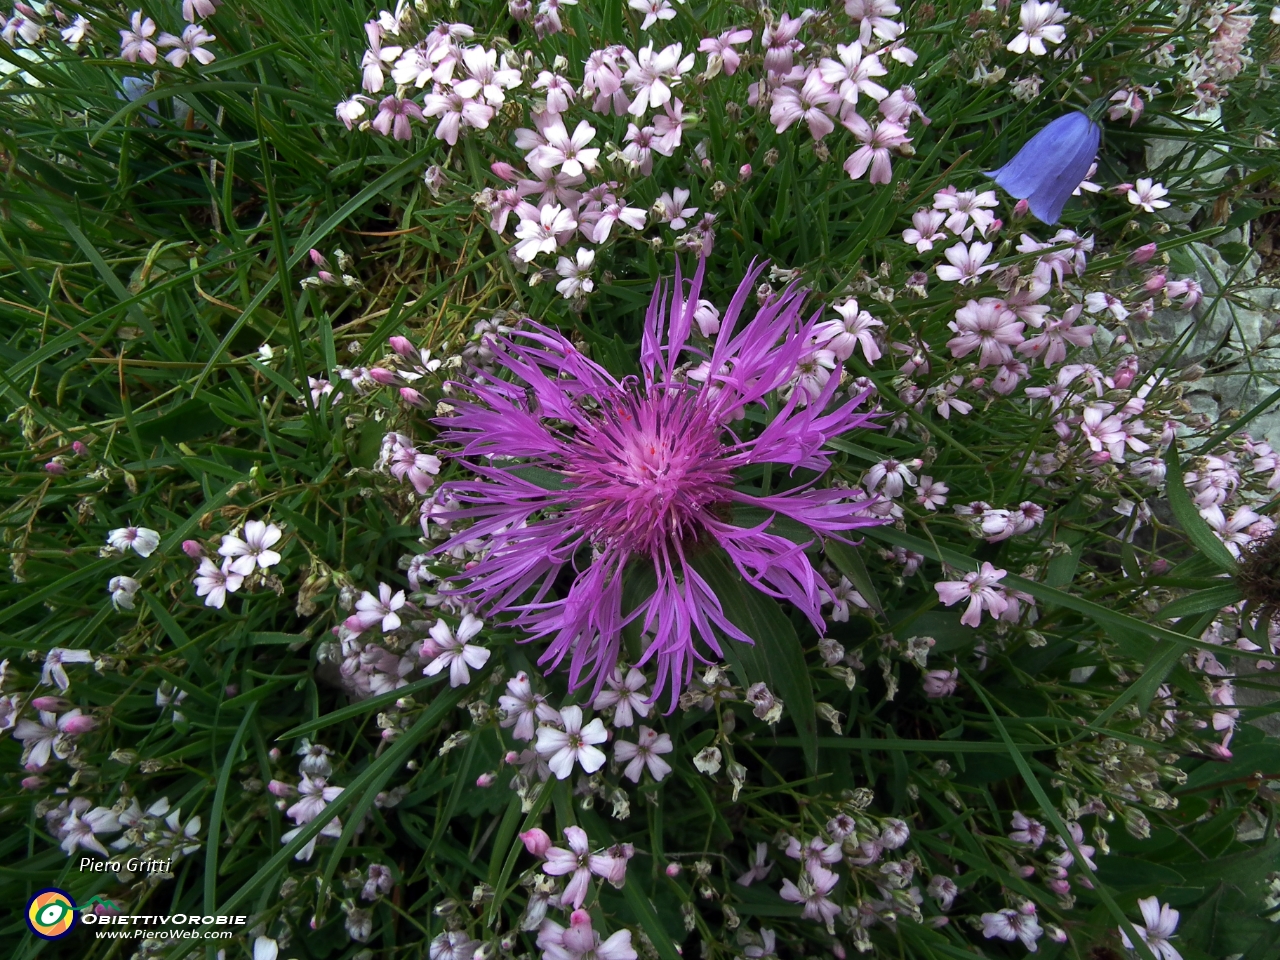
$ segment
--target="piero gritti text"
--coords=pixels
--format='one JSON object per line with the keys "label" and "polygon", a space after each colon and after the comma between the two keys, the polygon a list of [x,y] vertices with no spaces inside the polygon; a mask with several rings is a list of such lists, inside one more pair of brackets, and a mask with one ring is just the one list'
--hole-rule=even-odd
{"label": "piero gritti text", "polygon": [[168,858],[158,859],[130,858],[126,860],[105,860],[89,857],[81,857],[79,865],[80,872],[146,873],[157,874],[170,873],[172,864],[172,860]]}

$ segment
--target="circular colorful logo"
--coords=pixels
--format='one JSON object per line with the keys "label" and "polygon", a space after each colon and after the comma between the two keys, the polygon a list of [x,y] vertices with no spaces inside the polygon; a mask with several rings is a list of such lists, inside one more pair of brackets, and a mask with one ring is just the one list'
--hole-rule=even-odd
{"label": "circular colorful logo", "polygon": [[36,893],[29,902],[26,915],[29,928],[38,937],[48,940],[59,939],[71,931],[77,920],[74,902],[66,892],[56,888],[47,888]]}

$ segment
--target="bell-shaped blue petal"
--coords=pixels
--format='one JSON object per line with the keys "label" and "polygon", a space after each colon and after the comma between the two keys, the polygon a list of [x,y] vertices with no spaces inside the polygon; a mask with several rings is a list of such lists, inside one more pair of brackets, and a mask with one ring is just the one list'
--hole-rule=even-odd
{"label": "bell-shaped blue petal", "polygon": [[1068,199],[1085,178],[1096,155],[1101,135],[1100,127],[1085,114],[1077,111],[1055,119],[1034,135],[1007,164],[988,174],[996,183],[1015,198],[1028,200],[1031,212],[1045,224],[1056,224]]}

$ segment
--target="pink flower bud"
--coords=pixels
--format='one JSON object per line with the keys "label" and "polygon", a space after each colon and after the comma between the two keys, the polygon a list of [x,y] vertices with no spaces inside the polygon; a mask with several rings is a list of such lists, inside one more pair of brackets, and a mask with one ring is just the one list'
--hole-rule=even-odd
{"label": "pink flower bud", "polygon": [[390,337],[388,342],[393,351],[405,359],[414,360],[418,359],[417,353],[410,341],[405,337],[397,335]]}
{"label": "pink flower bud", "polygon": [[1157,245],[1154,241],[1139,247],[1132,252],[1130,259],[1130,263],[1140,265],[1149,262],[1157,251]]}
{"label": "pink flower bud", "polygon": [[1054,423],[1053,428],[1055,432],[1061,440],[1066,441],[1070,439],[1072,434],[1071,427],[1064,420],[1059,420]]}
{"label": "pink flower bud", "polygon": [[677,863],[671,863],[666,866],[665,870],[666,876],[673,878],[679,875],[682,871],[681,865]]}
{"label": "pink flower bud", "polygon": [[441,655],[443,651],[432,638],[428,637],[422,641],[418,651],[420,659],[425,662],[434,660]]}
{"label": "pink flower bud", "polygon": [[235,697],[238,693],[239,689],[237,684],[228,684],[225,688],[225,696],[229,698]]}
{"label": "pink flower bud", "polygon": [[496,780],[496,774],[491,772],[486,772],[477,777],[476,782],[476,787],[484,789],[491,787]]}
{"label": "pink flower bud", "polygon": [[269,783],[267,789],[272,795],[282,798],[297,796],[297,790],[294,786],[284,782],[272,779]]}
{"label": "pink flower bud", "polygon": [[394,739],[397,735],[397,731],[390,729],[384,729],[381,733],[381,739],[388,742]]}
{"label": "pink flower bud", "polygon": [[950,918],[944,915],[932,917],[926,921],[928,925],[935,929],[939,929],[949,924]]}
{"label": "pink flower bud", "polygon": [[203,545],[197,541],[193,540],[184,540],[182,544],[182,550],[188,557],[194,560],[199,560],[205,556],[205,551]]}
{"label": "pink flower bud", "polygon": [[1012,217],[1015,221],[1023,219],[1027,216],[1030,210],[1029,203],[1026,199],[1021,199],[1015,205],[1012,213]]}
{"label": "pink flower bud", "polygon": [[518,835],[528,852],[537,857],[543,857],[552,846],[552,841],[548,834],[540,828],[534,828]]}
{"label": "pink flower bud", "polygon": [[512,750],[507,752],[504,756],[504,762],[509,765],[514,765],[519,763],[520,755],[517,751]]}
{"label": "pink flower bud", "polygon": [[315,248],[311,248],[309,251],[309,256],[315,266],[319,267],[328,267],[328,260]]}
{"label": "pink flower bud", "polygon": [[71,706],[70,702],[60,697],[54,696],[41,696],[33,699],[31,703],[37,710],[55,712],[66,710]]}
{"label": "pink flower bud", "polygon": [[1125,196],[1134,186],[1134,184],[1125,182],[1115,185],[1112,189],[1117,196]]}
{"label": "pink flower bud", "polygon": [[1167,282],[1167,278],[1163,271],[1156,271],[1150,275],[1144,284],[1144,289],[1150,293],[1155,293],[1163,289]]}
{"label": "pink flower bud", "polygon": [[1068,894],[1070,890],[1070,882],[1066,880],[1055,879],[1047,881],[1046,885],[1051,892],[1058,896],[1064,896]]}
{"label": "pink flower bud", "polygon": [[507,182],[514,183],[519,179],[519,174],[511,164],[501,161],[495,161],[491,166],[491,171],[499,178]]}
{"label": "pink flower bud", "polygon": [[88,448],[82,441],[73,441],[72,448],[75,454],[82,457],[88,455]]}
{"label": "pink flower bud", "polygon": [[46,784],[46,778],[39,776],[29,776],[21,780],[20,784],[23,789],[28,790],[35,790],[40,788]]}
{"label": "pink flower bud", "polygon": [[1136,357],[1128,356],[1121,361],[1113,375],[1113,383],[1117,389],[1126,389],[1131,386],[1137,376],[1138,368],[1138,362]]}
{"label": "pink flower bud", "polygon": [[1149,573],[1153,576],[1158,576],[1162,575],[1168,571],[1169,567],[1168,561],[1162,558],[1158,558],[1149,564]]}
{"label": "pink flower bud", "polygon": [[839,942],[835,942],[832,947],[832,954],[839,960],[846,960],[847,955],[845,949]]}
{"label": "pink flower bud", "polygon": [[987,232],[988,237],[999,233],[1002,229],[1004,224],[1002,219],[997,218],[992,223]]}
{"label": "pink flower bud", "polygon": [[273,762],[278,762],[282,754],[281,750],[274,746],[268,753],[269,759]]}
{"label": "pink flower bud", "polygon": [[368,370],[369,377],[379,384],[386,385],[392,385],[397,381],[397,376],[394,372],[383,368],[375,367]]}
{"label": "pink flower bud", "polygon": [[62,476],[66,474],[67,470],[65,466],[57,461],[52,460],[43,465],[46,472],[54,476]]}
{"label": "pink flower bud", "polygon": [[746,182],[753,176],[753,169],[751,164],[748,163],[741,166],[739,172],[740,182]]}
{"label": "pink flower bud", "polygon": [[318,279],[326,284],[333,285],[337,283],[337,279],[330,271],[324,270],[320,270],[317,274]]}
{"label": "pink flower bud", "polygon": [[402,387],[399,391],[402,401],[410,406],[421,409],[425,409],[426,405],[426,401],[418,391],[409,387]]}
{"label": "pink flower bud", "polygon": [[982,388],[986,382],[985,378],[979,377],[974,377],[968,384],[969,388],[976,390]]}
{"label": "pink flower bud", "polygon": [[98,725],[97,719],[89,715],[79,715],[63,721],[59,724],[61,730],[65,733],[72,735],[80,735],[94,730]]}

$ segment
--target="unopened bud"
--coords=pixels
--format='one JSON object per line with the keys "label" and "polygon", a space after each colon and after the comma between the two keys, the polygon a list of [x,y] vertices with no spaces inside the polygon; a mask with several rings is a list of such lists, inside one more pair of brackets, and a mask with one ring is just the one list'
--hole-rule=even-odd
{"label": "unopened bud", "polygon": [[1133,251],[1130,257],[1130,262],[1139,265],[1144,264],[1150,261],[1157,251],[1157,244],[1153,242],[1139,247]]}

